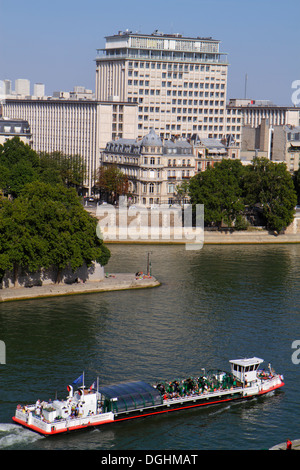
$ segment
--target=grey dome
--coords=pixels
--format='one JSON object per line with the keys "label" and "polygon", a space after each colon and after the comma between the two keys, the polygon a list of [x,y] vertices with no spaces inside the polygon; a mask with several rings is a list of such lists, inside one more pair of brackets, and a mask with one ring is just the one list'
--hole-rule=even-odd
{"label": "grey dome", "polygon": [[151,128],[149,134],[146,135],[142,140],[142,145],[147,146],[162,146],[162,141],[160,137],[156,134],[153,128]]}

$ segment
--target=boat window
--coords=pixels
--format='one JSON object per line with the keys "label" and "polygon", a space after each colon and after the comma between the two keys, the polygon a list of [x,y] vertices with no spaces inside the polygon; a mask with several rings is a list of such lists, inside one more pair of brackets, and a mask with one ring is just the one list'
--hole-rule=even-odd
{"label": "boat window", "polygon": [[117,412],[133,410],[134,409],[143,408],[147,406],[151,406],[162,403],[162,398],[159,391],[145,382],[139,381],[140,382],[135,382],[119,384],[117,385],[100,387],[99,391],[104,397],[105,402],[108,407],[111,400],[113,399],[113,407]]}

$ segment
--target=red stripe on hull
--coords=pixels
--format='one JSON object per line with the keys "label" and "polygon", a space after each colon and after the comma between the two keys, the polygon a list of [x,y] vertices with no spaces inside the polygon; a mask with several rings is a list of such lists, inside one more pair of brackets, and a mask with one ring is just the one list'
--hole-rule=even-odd
{"label": "red stripe on hull", "polygon": [[118,422],[140,418],[145,417],[176,411],[203,406],[207,406],[215,404],[230,402],[237,400],[249,399],[266,394],[283,386],[284,386],[283,381],[282,383],[270,388],[271,389],[260,391],[258,394],[246,396],[239,396],[234,398],[230,398],[206,402],[202,403],[192,404],[186,406],[174,407],[154,412],[128,416],[120,418],[115,419],[111,422],[110,420],[106,421],[91,423],[84,425],[76,426],[69,428],[64,428],[59,430],[55,430],[48,432],[42,430],[33,425],[29,425],[15,417],[12,418],[15,422],[36,432],[45,436],[53,435],[70,432],[74,430],[79,430],[111,423]]}
{"label": "red stripe on hull", "polygon": [[280,384],[274,386],[267,390],[264,390],[260,391],[258,395],[259,395],[259,396],[270,392],[271,391],[275,390],[285,385],[284,384],[282,381]]}

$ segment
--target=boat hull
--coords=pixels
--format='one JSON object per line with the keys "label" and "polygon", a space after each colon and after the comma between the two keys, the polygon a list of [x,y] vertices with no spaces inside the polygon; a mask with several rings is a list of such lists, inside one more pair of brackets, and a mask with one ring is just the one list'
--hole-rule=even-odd
{"label": "boat hull", "polygon": [[198,395],[190,396],[182,398],[170,399],[164,400],[162,404],[142,409],[137,409],[116,413],[106,413],[83,418],[79,418],[64,420],[61,422],[50,423],[42,422],[40,419],[24,416],[21,411],[16,411],[16,415],[12,418],[14,422],[22,426],[30,429],[44,436],[51,436],[97,427],[102,425],[115,423],[134,419],[143,418],[170,412],[215,405],[236,401],[249,400],[253,398],[262,396],[280,388],[284,385],[283,381],[267,384],[264,388],[258,390],[239,388],[231,390],[219,391]]}

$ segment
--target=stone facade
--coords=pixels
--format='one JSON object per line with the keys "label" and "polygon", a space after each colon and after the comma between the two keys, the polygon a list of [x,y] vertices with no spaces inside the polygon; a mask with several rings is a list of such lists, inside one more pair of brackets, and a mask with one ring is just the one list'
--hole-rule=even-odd
{"label": "stone facade", "polygon": [[129,192],[131,195],[131,202],[148,206],[156,204],[172,204],[177,202],[177,187],[195,174],[195,159],[192,145],[184,139],[180,139],[172,141],[164,141],[152,130],[142,139],[120,139],[116,141],[110,141],[101,155],[101,166],[116,165],[128,177],[129,183]]}
{"label": "stone facade", "polygon": [[23,120],[11,119],[6,119],[0,118],[0,144],[3,145],[7,140],[17,136],[23,142],[31,146],[32,144],[32,136],[30,128],[28,121]]}

